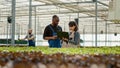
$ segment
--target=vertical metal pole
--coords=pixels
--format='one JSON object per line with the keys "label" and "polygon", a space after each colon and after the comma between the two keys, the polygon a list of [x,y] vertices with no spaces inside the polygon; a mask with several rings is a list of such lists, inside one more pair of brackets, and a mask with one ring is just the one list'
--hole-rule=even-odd
{"label": "vertical metal pole", "polygon": [[5,36],[6,32],[5,34],[6,31],[6,28],[4,26],[4,31],[3,35]]}
{"label": "vertical metal pole", "polygon": [[20,23],[19,26],[19,40],[20,38],[20,32],[21,28],[20,27]]}
{"label": "vertical metal pole", "polygon": [[16,0],[12,0],[12,32],[11,36],[12,34],[12,39],[11,43],[14,47],[15,43],[15,10],[16,6],[15,8],[16,4]]}
{"label": "vertical metal pole", "polygon": [[93,25],[94,27],[93,22],[92,20],[92,45],[93,47],[94,40],[94,36],[93,33],[94,35],[93,30],[94,29]]}
{"label": "vertical metal pole", "polygon": [[1,13],[2,13],[0,9],[0,22],[1,20]]}
{"label": "vertical metal pole", "polygon": [[19,29],[20,27],[19,34],[19,38],[20,40],[21,30],[21,24],[19,24]]}
{"label": "vertical metal pole", "polygon": [[8,44],[8,22],[7,24],[7,46]]}
{"label": "vertical metal pole", "polygon": [[21,35],[23,35],[23,26],[21,26]]}
{"label": "vertical metal pole", "polygon": [[[36,23],[38,23],[37,26],[38,27],[40,27],[39,21],[39,17],[38,15],[37,20],[38,22]],[[38,30],[39,32],[38,31],[37,34],[38,35],[41,33],[38,33],[41,32],[39,28]]]}
{"label": "vertical metal pole", "polygon": [[0,10],[0,22],[2,19],[1,20],[2,14],[1,13],[3,12]]}
{"label": "vertical metal pole", "polygon": [[107,43],[108,47],[110,44],[110,37],[112,32],[111,31],[109,27],[110,27],[110,23],[107,23],[107,41],[108,45]]}
{"label": "vertical metal pole", "polygon": [[78,14],[78,30],[79,28],[79,12]]}
{"label": "vertical metal pole", "polygon": [[20,39],[20,24],[16,24],[18,25],[18,39]]}
{"label": "vertical metal pole", "polygon": [[[35,33],[35,38],[36,36],[36,7],[34,7],[35,19],[35,27],[34,25]],[[36,42],[36,37],[35,40]]]}
{"label": "vertical metal pole", "polygon": [[83,46],[85,46],[85,26],[84,24],[83,33],[83,38],[84,42],[83,40]]}
{"label": "vertical metal pole", "polygon": [[105,47],[107,44],[107,21],[104,22],[106,22],[105,25]]}
{"label": "vertical metal pole", "polygon": [[[42,29],[40,27],[39,16],[37,16],[37,29],[38,27],[37,31],[38,39],[36,40],[41,40],[39,39],[40,33],[41,32],[43,32],[39,30]],[[38,45],[37,43],[36,45]],[[38,42],[39,44],[39,41]]]}
{"label": "vertical metal pole", "polygon": [[95,21],[95,45],[97,48],[97,21],[98,11],[97,13],[98,8],[97,4],[97,0],[96,0],[95,5],[95,16],[96,14]]}
{"label": "vertical metal pole", "polygon": [[32,27],[32,0],[29,0],[29,29],[33,28]]}

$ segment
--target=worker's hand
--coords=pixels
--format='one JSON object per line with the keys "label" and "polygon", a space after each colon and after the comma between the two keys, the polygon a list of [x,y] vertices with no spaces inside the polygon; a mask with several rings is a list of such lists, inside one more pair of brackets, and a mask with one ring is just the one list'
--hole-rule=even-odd
{"label": "worker's hand", "polygon": [[62,40],[68,44],[68,39],[66,38],[62,38]]}
{"label": "worker's hand", "polygon": [[58,36],[53,36],[52,38],[53,40],[58,38],[56,37]]}
{"label": "worker's hand", "polygon": [[17,38],[19,39],[17,40],[25,40],[23,39]]}
{"label": "worker's hand", "polygon": [[62,40],[64,41],[68,41],[68,39],[63,37]]}
{"label": "worker's hand", "polygon": [[21,40],[26,40],[24,39],[18,39]]}
{"label": "worker's hand", "polygon": [[31,38],[27,38],[27,40],[33,40]]}

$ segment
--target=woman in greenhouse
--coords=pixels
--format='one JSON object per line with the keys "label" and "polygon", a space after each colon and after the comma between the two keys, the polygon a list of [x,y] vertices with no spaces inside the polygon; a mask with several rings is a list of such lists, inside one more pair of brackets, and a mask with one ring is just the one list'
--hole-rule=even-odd
{"label": "woman in greenhouse", "polygon": [[43,38],[46,40],[48,40],[49,46],[49,47],[56,48],[61,48],[61,41],[57,36],[57,32],[62,31],[62,29],[59,25],[58,27],[59,21],[59,17],[56,15],[55,14],[52,18],[52,23],[46,26],[45,30],[44,31]]}
{"label": "woman in greenhouse", "polygon": [[[69,31],[69,36],[68,43],[69,41],[68,45],[65,45],[65,47],[80,47],[80,35],[78,31],[78,27],[75,21],[70,21],[68,25],[69,25],[69,29],[70,33]],[[68,39],[63,39],[66,40]],[[64,45],[63,46],[64,48]]]}

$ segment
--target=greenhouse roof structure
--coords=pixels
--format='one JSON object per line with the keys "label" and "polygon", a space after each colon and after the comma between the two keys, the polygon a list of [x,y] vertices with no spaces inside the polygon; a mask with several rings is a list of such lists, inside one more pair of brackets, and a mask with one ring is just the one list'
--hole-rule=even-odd
{"label": "greenhouse roof structure", "polygon": [[[85,21],[86,23],[90,20],[94,21],[96,16],[96,7],[95,0],[20,0],[16,0],[16,14],[15,12],[16,18],[15,16],[16,20],[16,23],[20,24],[18,25],[23,25],[20,27],[25,27],[24,30],[28,29],[26,27],[29,23],[29,11],[30,1],[31,1],[31,5],[32,9],[31,8],[32,14],[32,18],[31,20],[33,24],[32,25],[33,29],[34,27],[35,17],[33,16],[36,16],[39,21],[43,23],[39,24],[41,28],[42,28],[46,27],[43,25],[46,25],[51,22],[51,19],[52,15],[58,15],[60,18],[60,23],[61,21],[60,26],[61,24],[63,28],[64,26],[62,25],[66,25],[69,21],[76,19],[77,17],[81,23],[82,20],[81,26],[82,24],[83,26]],[[7,22],[7,17],[12,15],[12,0],[0,0],[0,22]],[[111,0],[98,0],[97,5],[97,12],[98,16],[97,16],[100,21],[102,20],[104,20],[102,21],[107,20],[109,5],[109,1]],[[86,17],[89,20],[86,22]],[[63,29],[67,30],[69,29],[65,28]],[[90,23],[88,23],[88,25],[92,24]],[[83,28],[82,26],[80,27]],[[84,17],[85,19],[83,19]],[[6,25],[5,23],[4,25]],[[93,25],[95,25],[94,23]]]}

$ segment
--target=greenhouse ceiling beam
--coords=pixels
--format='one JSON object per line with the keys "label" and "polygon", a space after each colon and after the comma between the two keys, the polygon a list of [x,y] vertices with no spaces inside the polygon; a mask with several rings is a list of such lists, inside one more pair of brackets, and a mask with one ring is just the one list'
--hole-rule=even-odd
{"label": "greenhouse ceiling beam", "polygon": [[[75,11],[79,9],[76,9],[77,8],[72,5],[72,2],[71,5],[70,4],[69,5],[62,2],[58,0],[45,0],[48,1],[49,3],[47,3],[45,1],[42,1],[43,3],[46,3],[47,6],[49,6],[51,4],[51,5],[55,5],[56,7],[65,8],[71,11]],[[40,0],[41,3],[41,0]],[[44,4],[45,5],[45,4]],[[48,4],[48,5],[47,4]],[[61,4],[61,5],[60,5]]]}
{"label": "greenhouse ceiling beam", "polygon": [[[59,17],[63,20],[70,19],[66,16],[65,18],[65,16],[61,16]],[[94,18],[95,16],[90,17],[88,16],[84,16],[82,17],[78,17],[81,18]],[[43,18],[38,18],[44,20],[49,20],[48,16],[47,18],[45,17]],[[28,21],[28,19],[25,20],[19,19],[19,21]],[[36,18],[31,18],[34,20]],[[102,16],[97,16],[100,17]],[[105,15],[104,17],[106,17]],[[103,21],[102,19],[101,21]]]}
{"label": "greenhouse ceiling beam", "polygon": [[108,7],[110,6],[102,2],[98,1],[98,3]]}
{"label": "greenhouse ceiling beam", "polygon": [[[32,7],[43,6],[44,6],[57,5],[61,5],[70,4],[74,4],[87,3],[95,3],[92,1],[87,1],[83,2],[76,2],[64,3],[57,3],[49,4],[37,5],[32,5]],[[98,2],[98,3],[108,7],[109,5],[106,4],[99,1]],[[15,8],[27,7],[29,6],[27,5],[23,6],[21,6]],[[11,7],[7,7],[5,8],[0,8],[1,9],[6,9]]]}
{"label": "greenhouse ceiling beam", "polygon": [[[81,10],[85,10],[85,8],[84,7],[81,7],[77,5],[74,5],[74,4],[70,4],[71,5],[63,4],[63,5],[55,5],[59,7],[65,8],[72,11],[81,11]],[[54,4],[57,4],[57,3],[64,3],[59,0],[48,0]],[[87,13],[87,15],[91,16],[96,15],[93,12],[89,12],[90,14]],[[96,4],[97,3],[92,1],[93,4]],[[86,13],[83,12],[83,13],[86,14]],[[87,1],[84,1],[87,2]],[[76,3],[79,4],[79,3]],[[98,4],[97,5],[98,6]],[[97,7],[95,6],[95,7]],[[97,0],[96,0],[97,1]],[[91,2],[91,1],[90,1]],[[79,13],[79,12],[78,12]],[[92,15],[91,15],[92,14]]]}
{"label": "greenhouse ceiling beam", "polygon": [[[78,11],[62,11],[62,13],[65,12],[65,13],[68,12],[74,13],[77,12],[81,12],[79,13],[83,12],[81,13],[86,12],[92,12],[96,10],[80,10]],[[17,11],[16,14],[22,13],[26,13],[25,14],[29,12],[25,10],[18,10],[20,11],[16,10]],[[109,10],[107,9],[98,9],[98,12],[107,11]],[[4,13],[8,12],[8,15],[10,11],[5,11],[7,12],[2,12],[2,15],[4,15]],[[53,12],[60,13],[61,13],[61,11],[55,11]],[[36,12],[39,13],[45,13],[43,12]],[[47,10],[46,12],[48,13]],[[32,10],[32,12],[33,12],[33,11]],[[52,12],[52,11],[51,10],[51,12]],[[49,11],[49,13],[50,13],[50,12]]]}
{"label": "greenhouse ceiling beam", "polygon": [[[92,18],[97,16],[82,16],[80,17],[78,18]],[[108,17],[106,16],[99,16],[101,15],[98,16],[96,17]]]}
{"label": "greenhouse ceiling beam", "polygon": [[[75,12],[70,11],[64,12],[66,11],[62,12],[53,12],[49,13],[47,12],[43,13],[45,12],[37,13],[37,15],[45,15],[58,14],[62,14],[75,13],[83,13],[94,12],[96,10],[84,10],[82,11],[73,11]],[[21,16],[24,15],[22,16],[27,16],[29,15],[26,13],[22,14],[18,13],[16,13],[16,16]],[[104,12],[109,10],[107,9],[100,9],[102,10],[98,10],[98,12]],[[8,16],[10,14],[4,14],[0,16],[4,17],[3,16],[3,15],[7,15]],[[18,15],[18,14],[19,14],[20,15]],[[34,17],[34,14],[33,15]],[[26,14],[27,14],[27,15],[26,15]]]}
{"label": "greenhouse ceiling beam", "polygon": [[[42,6],[46,6],[55,5],[61,5],[70,4],[74,4],[87,3],[95,3],[91,1],[86,1],[84,2],[76,2],[64,3],[58,3],[48,4],[50,3],[39,5],[32,5],[32,7]],[[19,6],[15,8],[27,7],[30,7],[27,5],[23,5],[25,6]],[[5,8],[0,8],[1,9],[5,9],[9,8],[10,10],[10,6]]]}
{"label": "greenhouse ceiling beam", "polygon": [[37,5],[33,5],[33,7],[44,6],[57,5],[63,5],[70,4],[74,4],[87,3],[95,3],[91,1],[86,1],[84,2],[76,2],[64,3],[55,3],[49,4]]}
{"label": "greenhouse ceiling beam", "polygon": [[[19,21],[22,22],[26,22],[27,25],[29,21],[28,19],[26,20],[19,19],[18,21],[16,18],[16,23],[19,23],[20,25]],[[52,21],[46,18],[40,18],[38,19],[43,20]],[[61,20],[64,21],[70,18],[64,17],[59,17],[61,18],[65,18],[63,19]],[[109,20],[98,20],[98,22],[107,21],[111,21]],[[7,22],[5,21],[0,21],[2,22]],[[34,20],[36,19],[31,19]],[[113,24],[115,24],[114,22]],[[5,24],[6,23],[4,23],[4,24]],[[120,23],[119,22],[119,24],[120,24]],[[33,23],[33,25],[34,25],[34,24]]]}
{"label": "greenhouse ceiling beam", "polygon": [[[21,5],[23,6],[18,6],[15,8],[20,8],[23,7],[21,8],[28,7],[30,6],[26,5]],[[1,8],[0,6],[0,9],[11,9],[10,5],[9,7],[8,7]]]}

